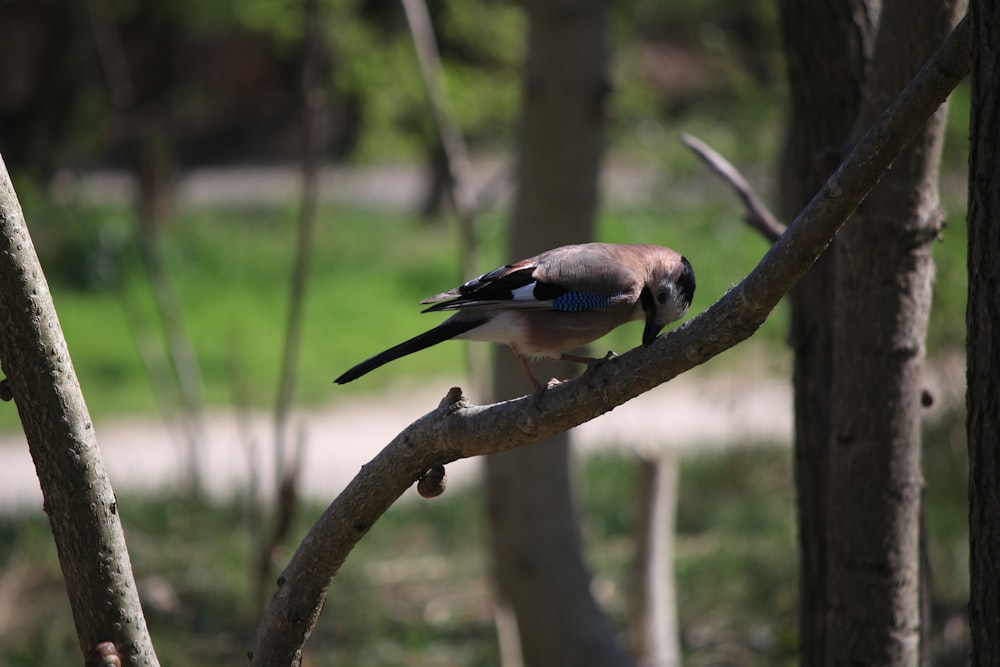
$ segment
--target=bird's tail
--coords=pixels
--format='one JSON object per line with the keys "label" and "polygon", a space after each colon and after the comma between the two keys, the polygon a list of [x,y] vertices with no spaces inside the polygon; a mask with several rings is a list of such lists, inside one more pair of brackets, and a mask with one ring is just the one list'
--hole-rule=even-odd
{"label": "bird's tail", "polygon": [[419,351],[455,337],[483,324],[488,318],[455,319],[451,318],[438,326],[386,350],[356,365],[334,380],[338,384],[344,384],[354,380],[385,364],[402,357]]}

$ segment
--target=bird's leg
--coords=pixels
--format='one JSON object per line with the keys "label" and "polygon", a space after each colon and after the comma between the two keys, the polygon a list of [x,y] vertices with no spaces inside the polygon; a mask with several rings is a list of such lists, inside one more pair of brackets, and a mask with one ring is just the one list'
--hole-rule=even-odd
{"label": "bird's leg", "polygon": [[511,344],[509,346],[512,352],[520,363],[525,372],[528,376],[532,384],[536,396],[540,395],[545,389],[546,387],[541,384],[534,375],[525,357],[520,352],[515,345]]}

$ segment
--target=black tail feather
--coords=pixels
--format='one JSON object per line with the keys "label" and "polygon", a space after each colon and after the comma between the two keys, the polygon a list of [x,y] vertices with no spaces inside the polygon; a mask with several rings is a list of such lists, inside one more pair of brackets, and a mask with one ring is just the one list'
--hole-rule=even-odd
{"label": "black tail feather", "polygon": [[477,327],[486,322],[488,318],[460,319],[451,318],[438,326],[388,349],[356,365],[334,380],[338,384],[344,384],[354,380],[385,364],[407,355],[417,352],[459,335]]}

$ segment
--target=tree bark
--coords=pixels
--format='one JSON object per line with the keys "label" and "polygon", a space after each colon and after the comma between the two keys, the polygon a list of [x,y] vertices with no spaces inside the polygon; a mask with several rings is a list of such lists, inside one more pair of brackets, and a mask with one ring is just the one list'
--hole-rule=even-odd
{"label": "tree bark", "polygon": [[[791,103],[790,116],[781,165],[780,216],[787,221],[793,218],[815,194],[839,160],[839,153],[846,147],[861,101],[865,70],[874,41],[877,0],[781,0],[781,12]],[[827,643],[825,618],[828,605],[827,577],[826,477],[828,473],[829,412],[832,377],[832,315],[834,268],[831,253],[823,254],[790,294],[791,314],[790,341],[794,351],[794,407],[795,421],[794,460],[797,497],[799,546],[799,652],[802,665],[822,665]]]}
{"label": "tree bark", "polygon": [[53,304],[52,299],[5,165],[0,159],[0,354],[7,383],[15,401],[38,475],[70,602],[81,650],[86,657],[102,642],[113,642],[124,665],[158,665],[143,615],[120,522],[116,499],[101,458],[90,418]]}
{"label": "tree bark", "polygon": [[[921,383],[934,276],[932,247],[943,225],[937,180],[948,105],[943,104],[929,119],[839,235],[834,251],[833,375],[827,487],[828,571],[827,664],[912,665],[921,664],[922,638],[920,540],[923,481],[921,465]],[[903,87],[951,29],[962,8],[959,3],[936,0],[885,0],[857,127],[862,131]]]}
{"label": "tree bark", "polygon": [[[609,90],[606,69],[606,6],[599,0],[526,3],[530,28],[524,77],[519,154],[519,186],[511,237],[511,258],[526,257],[552,247],[591,240],[597,203],[597,185],[604,135],[605,103]],[[623,665],[630,664],[590,591],[590,575],[584,563],[571,475],[568,433],[563,433],[535,445],[488,458],[486,465],[486,492],[500,605],[511,605],[517,619],[523,659],[526,667],[542,667],[559,664],[588,665]],[[508,350],[500,350],[496,359],[495,393],[501,397],[523,394],[528,382]],[[564,374],[573,369],[565,364],[537,364],[537,372]]]}
{"label": "tree bark", "polygon": [[1000,159],[1000,57],[1000,3],[995,0],[972,0],[970,10],[972,29],[972,99],[968,221],[967,382],[967,425],[969,456],[970,601],[969,618],[972,647],[970,664],[974,667],[984,667],[1000,664],[1000,449],[1000,333],[996,326],[1000,318],[1000,228],[1000,171],[996,168]]}

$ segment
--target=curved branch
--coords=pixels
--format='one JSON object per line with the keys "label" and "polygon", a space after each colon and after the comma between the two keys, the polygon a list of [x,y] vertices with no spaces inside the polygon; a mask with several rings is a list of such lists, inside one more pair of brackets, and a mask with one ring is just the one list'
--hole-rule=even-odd
{"label": "curved branch", "polygon": [[752,227],[760,232],[772,243],[776,241],[786,229],[771,212],[756,193],[745,177],[724,157],[699,139],[683,132],[680,136],[680,141],[702,159],[707,166],[729,184],[743,203],[746,210],[746,222]]}
{"label": "curved branch", "polygon": [[254,637],[250,665],[298,665],[303,647],[323,607],[327,588],[352,548],[389,506],[430,468],[462,458],[509,450],[556,434],[594,418],[700,364],[753,335],[778,302],[810,266],[917,130],[969,71],[969,38],[967,21],[963,20],[934,56],[867,133],[815,197],[745,279],[704,312],[647,347],[638,348],[591,369],[578,378],[548,389],[537,400],[529,396],[496,404],[475,407],[464,400],[459,389],[451,390],[439,407],[405,429],[359,472],[308,533],[281,577]]}

